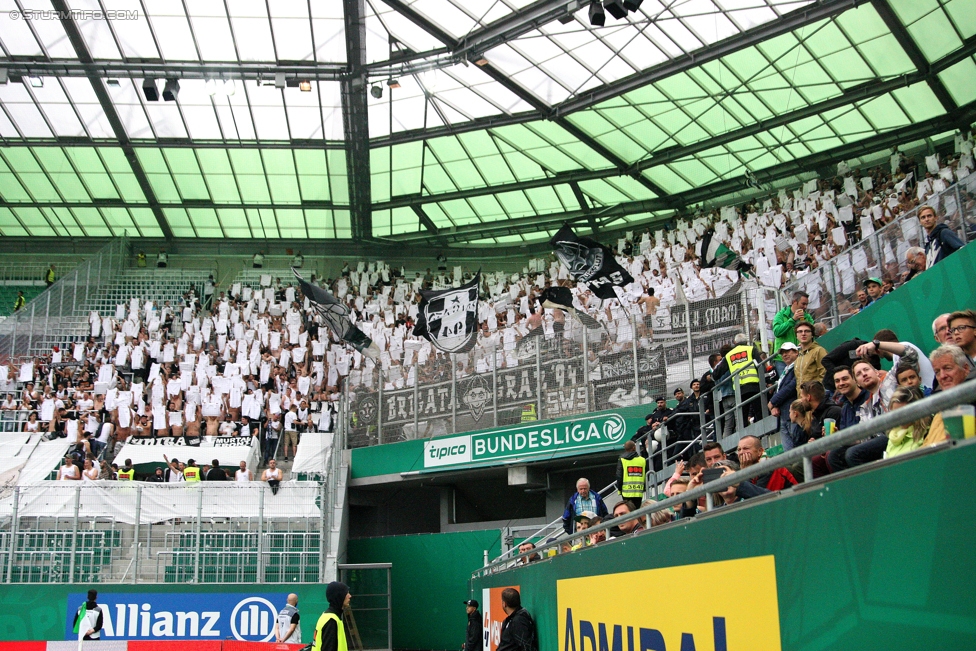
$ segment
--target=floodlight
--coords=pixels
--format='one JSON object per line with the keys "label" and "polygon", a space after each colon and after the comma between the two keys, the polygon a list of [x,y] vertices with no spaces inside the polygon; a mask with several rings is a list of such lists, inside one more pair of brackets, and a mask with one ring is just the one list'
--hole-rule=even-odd
{"label": "floodlight", "polygon": [[627,11],[623,4],[623,0],[604,0],[604,9],[616,19],[622,19],[626,17]]}
{"label": "floodlight", "polygon": [[309,80],[303,80],[299,82],[299,88],[301,92],[311,92],[311,84]]}
{"label": "floodlight", "polygon": [[229,97],[234,95],[236,91],[236,82],[233,79],[229,80],[224,80],[222,90],[223,94]]}
{"label": "floodlight", "polygon": [[644,0],[623,0],[623,6],[629,11],[634,12],[638,11],[639,8],[643,1]]}
{"label": "floodlight", "polygon": [[212,79],[208,79],[205,83],[205,90],[209,96],[213,96],[217,94],[218,90],[218,84],[216,80]]}
{"label": "floodlight", "polygon": [[379,99],[381,98],[383,93],[382,86],[378,85],[373,85],[370,90],[370,93],[374,98]]}
{"label": "floodlight", "polygon": [[166,101],[176,101],[180,90],[178,79],[168,79],[165,84],[163,94],[163,99]]}
{"label": "floodlight", "polygon": [[43,87],[44,83],[43,78],[36,76],[29,76],[29,81],[31,86],[35,88],[39,88]]}
{"label": "floodlight", "polygon": [[388,87],[392,89],[396,89],[402,87],[397,79],[390,79],[387,83]]}
{"label": "floodlight", "polygon": [[144,95],[147,101],[159,101],[159,94],[155,79],[148,78],[143,81],[142,89],[143,88]]}
{"label": "floodlight", "polygon": [[595,1],[590,3],[589,12],[589,21],[592,26],[604,26],[606,21],[606,16],[603,8],[600,2]]}

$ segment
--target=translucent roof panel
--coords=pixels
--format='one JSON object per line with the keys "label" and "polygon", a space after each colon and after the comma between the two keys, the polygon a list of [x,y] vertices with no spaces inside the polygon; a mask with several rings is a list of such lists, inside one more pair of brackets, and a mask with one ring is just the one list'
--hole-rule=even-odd
{"label": "translucent roof panel", "polygon": [[625,19],[615,20],[609,15],[605,27],[595,29],[589,25],[587,8],[582,9],[566,24],[555,21],[487,52],[487,59],[544,102],[554,104],[596,87],[616,81],[671,59],[691,53],[713,43],[738,34],[745,30],[774,20],[784,13],[808,4],[804,2],[765,0],[735,0],[728,2],[713,0],[691,0],[684,2],[667,2],[648,0],[642,3],[638,11],[627,15]]}
{"label": "translucent roof panel", "polygon": [[867,4],[844,13],[836,19],[822,21],[662,80],[570,116],[570,120],[626,161],[634,163],[661,149],[693,144],[837,97],[851,87],[887,80],[915,70],[912,63],[871,5]]}
{"label": "translucent roof panel", "polygon": [[[7,20],[0,34],[0,54],[10,79],[0,87],[0,235],[27,237],[158,237],[168,228],[177,238],[346,239],[363,228],[352,217],[371,213],[372,236],[413,242],[432,238],[429,227],[448,230],[457,246],[539,242],[563,219],[597,219],[607,229],[665,219],[691,202],[733,200],[749,192],[738,187],[745,172],[761,172],[766,188],[803,181],[804,169],[831,167],[841,155],[881,155],[903,137],[928,145],[976,115],[976,0],[888,0],[884,3],[832,0],[643,0],[638,10],[598,28],[589,25],[587,2],[560,18],[570,0],[363,0],[363,49],[349,66],[344,2],[265,0],[76,0],[71,9],[117,12],[115,19],[76,18],[82,57],[62,20]],[[180,80],[176,101],[147,101],[142,85],[147,75]],[[51,0],[0,0],[0,12],[49,10]],[[369,178],[370,196],[350,202],[350,169]],[[366,112],[351,113],[342,90],[366,93]]]}

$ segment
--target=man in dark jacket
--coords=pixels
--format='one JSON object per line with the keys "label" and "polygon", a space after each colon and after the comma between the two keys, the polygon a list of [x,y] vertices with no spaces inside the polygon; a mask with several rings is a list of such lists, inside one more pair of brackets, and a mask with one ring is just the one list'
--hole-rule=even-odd
{"label": "man in dark jacket", "polygon": [[859,410],[861,406],[870,396],[870,392],[859,387],[854,378],[849,366],[839,366],[834,369],[833,377],[836,389],[835,396],[835,403],[841,407],[841,413],[837,423],[837,431],[848,428],[859,423]]}
{"label": "man in dark jacket", "polygon": [[790,406],[797,396],[796,380],[793,365],[798,355],[798,346],[791,342],[786,342],[780,348],[778,353],[785,366],[781,376],[775,385],[774,392],[767,403],[771,414],[778,417],[780,437],[785,439],[788,434],[790,422],[789,415]]}
{"label": "man in dark jacket", "polygon": [[336,651],[347,648],[347,643],[340,644],[340,639],[347,640],[343,621],[343,610],[349,604],[351,597],[348,586],[338,581],[327,584],[326,595],[329,607],[320,617],[315,627],[312,646],[312,651]]}
{"label": "man in dark jacket", "polygon": [[74,632],[79,634],[83,632],[83,640],[99,640],[101,631],[103,624],[103,613],[101,608],[97,603],[97,591],[93,589],[88,591],[87,596],[87,600],[83,605],[79,607],[76,613],[73,624]]}
{"label": "man in dark jacket", "polygon": [[482,617],[479,611],[479,601],[471,599],[463,602],[466,606],[466,610],[468,618],[465,641],[461,648],[465,651],[479,651],[482,647],[483,643],[482,638]]}
{"label": "man in dark jacket", "polygon": [[507,615],[502,624],[500,638],[496,651],[538,651],[538,646],[535,623],[527,611],[521,606],[520,595],[519,591],[513,588],[506,588],[501,594],[503,609]]}
{"label": "man in dark jacket", "polygon": [[[701,397],[699,380],[692,380],[691,385],[691,392],[687,397],[680,387],[675,389],[675,398],[679,403],[672,412],[667,421],[669,432],[667,457],[672,456],[683,449],[686,444],[680,443],[694,441],[701,432],[701,421],[699,411],[699,404]],[[700,444],[688,449],[682,456],[686,460],[700,449]],[[677,417],[676,414],[690,414]]]}
{"label": "man in dark jacket", "polygon": [[607,516],[608,510],[602,498],[598,492],[591,490],[589,480],[581,477],[576,484],[577,489],[570,498],[564,511],[563,520],[564,531],[568,534],[573,533],[576,517],[587,511],[595,512],[599,517],[603,518]]}
{"label": "man in dark jacket", "polygon": [[919,220],[926,233],[925,242],[926,268],[931,269],[933,265],[939,262],[949,255],[962,248],[965,244],[945,223],[938,223],[937,212],[930,206],[924,205],[919,207],[917,212]]}

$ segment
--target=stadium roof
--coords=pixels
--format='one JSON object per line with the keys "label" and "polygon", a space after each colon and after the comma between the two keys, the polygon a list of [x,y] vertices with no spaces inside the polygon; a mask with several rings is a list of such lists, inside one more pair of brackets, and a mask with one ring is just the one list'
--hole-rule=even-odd
{"label": "stadium roof", "polygon": [[[591,28],[583,0],[195,0],[185,3],[155,0],[0,0],[0,76],[10,78],[0,89],[0,233],[5,237],[65,237],[228,238],[394,242],[443,246],[517,244],[547,237],[565,220],[602,230],[666,220],[676,211],[703,201],[732,200],[757,192],[743,182],[747,170],[765,185],[797,183],[799,174],[889,150],[896,145],[943,136],[976,120],[976,0],[644,0],[637,11]],[[149,77],[161,94],[167,79],[179,80],[176,101],[148,101],[142,87]]]}

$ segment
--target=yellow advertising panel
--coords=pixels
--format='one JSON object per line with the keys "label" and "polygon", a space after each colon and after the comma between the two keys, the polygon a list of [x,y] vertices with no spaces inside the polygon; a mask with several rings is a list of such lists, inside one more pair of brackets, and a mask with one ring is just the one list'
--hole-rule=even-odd
{"label": "yellow advertising panel", "polygon": [[562,580],[557,581],[558,629],[558,651],[780,651],[781,645],[774,555]]}

